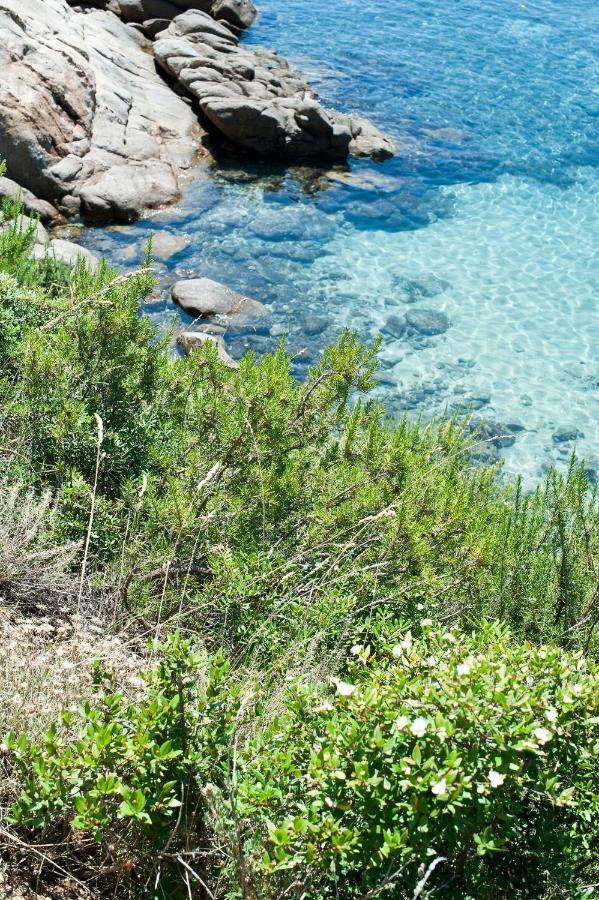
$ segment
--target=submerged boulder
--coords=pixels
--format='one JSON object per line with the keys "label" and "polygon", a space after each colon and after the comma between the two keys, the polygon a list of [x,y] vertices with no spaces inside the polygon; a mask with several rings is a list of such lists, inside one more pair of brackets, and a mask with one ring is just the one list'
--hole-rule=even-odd
{"label": "submerged boulder", "polygon": [[406,326],[409,332],[416,332],[423,335],[432,336],[441,334],[448,330],[450,323],[446,314],[442,312],[425,308],[415,308],[408,311],[405,315]]}

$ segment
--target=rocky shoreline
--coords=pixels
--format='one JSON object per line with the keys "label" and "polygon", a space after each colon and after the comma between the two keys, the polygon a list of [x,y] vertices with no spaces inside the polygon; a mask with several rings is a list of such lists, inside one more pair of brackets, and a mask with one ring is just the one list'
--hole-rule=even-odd
{"label": "rocky shoreline", "polygon": [[21,189],[24,206],[48,223],[77,218],[92,224],[133,221],[148,211],[175,201],[209,134],[239,151],[260,158],[290,161],[339,161],[353,155],[381,160],[394,155],[393,143],[366,120],[325,109],[307,83],[276,52],[240,46],[240,36],[257,15],[251,0],[97,0],[82,4],[61,0],[0,0],[0,157],[6,161],[8,178],[0,179],[0,195],[13,196]]}

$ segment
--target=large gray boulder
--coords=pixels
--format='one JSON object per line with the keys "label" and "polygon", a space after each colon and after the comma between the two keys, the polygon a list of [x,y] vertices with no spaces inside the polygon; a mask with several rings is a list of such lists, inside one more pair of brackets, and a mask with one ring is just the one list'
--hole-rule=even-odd
{"label": "large gray boulder", "polygon": [[21,234],[31,234],[34,242],[42,244],[49,240],[49,235],[42,223],[22,213],[15,218],[6,222],[0,212],[0,234],[10,229],[14,229]]}
{"label": "large gray boulder", "polygon": [[51,258],[74,267],[82,260],[92,273],[96,272],[100,262],[98,258],[86,248],[69,241],[61,239],[54,239],[45,244],[38,243],[34,248],[32,254],[33,258],[39,260],[46,258]]}
{"label": "large gray boulder", "polygon": [[119,8],[119,13],[125,22],[142,23],[153,18],[169,20],[181,13],[181,9],[169,0],[117,0]]}
{"label": "large gray boulder", "polygon": [[140,47],[140,36],[111,12],[100,9],[73,10],[64,0],[0,0],[0,157],[6,159],[9,178],[70,215],[80,213],[89,221],[130,220],[177,197],[181,178],[192,167],[198,147],[199,135],[197,120],[189,106],[168,87],[156,72],[152,57]]}
{"label": "large gray boulder", "polygon": [[172,19],[183,11],[200,11],[211,16],[215,20],[221,20],[228,23],[240,31],[249,28],[256,16],[256,9],[251,0],[115,0],[118,6],[119,13],[125,22],[141,23],[149,19],[155,18]]}
{"label": "large gray boulder", "polygon": [[0,177],[0,199],[4,198],[19,202],[25,211],[37,215],[42,222],[46,224],[55,223],[60,223],[63,219],[56,207],[46,201],[41,200],[30,191],[22,187],[12,180],[5,177]]}
{"label": "large gray boulder", "polygon": [[253,22],[256,16],[256,9],[251,0],[215,0],[211,7],[210,13],[214,18],[225,20],[240,29],[248,29]]}
{"label": "large gray boulder", "polygon": [[279,54],[261,49],[251,50],[239,45],[235,29],[220,22],[215,24],[211,17],[193,9],[174,18],[166,30],[158,34],[154,49],[155,61],[197,101],[206,118],[219,133],[231,143],[255,155],[293,160],[327,159],[344,160],[350,155],[365,156],[380,160],[391,157],[395,153],[392,142],[367,121],[326,109],[318,102],[316,94]]}
{"label": "large gray boulder", "polygon": [[207,278],[196,278],[176,282],[171,289],[172,297],[186,312],[199,318],[208,318],[214,316],[232,318],[260,317],[265,315],[267,310],[259,301],[243,296],[225,285]]}

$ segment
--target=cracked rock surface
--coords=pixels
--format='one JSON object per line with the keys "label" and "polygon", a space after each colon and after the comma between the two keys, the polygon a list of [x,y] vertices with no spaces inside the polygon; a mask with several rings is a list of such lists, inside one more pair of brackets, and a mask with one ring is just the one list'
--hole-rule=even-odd
{"label": "cracked rock surface", "polygon": [[152,56],[144,50],[138,34],[110,11],[93,8],[78,13],[63,0],[0,0],[0,158],[6,159],[9,177],[70,216],[79,213],[90,222],[128,221],[153,208],[176,199],[181,176],[192,166],[198,147],[198,121],[189,106],[168,87],[156,72]]}

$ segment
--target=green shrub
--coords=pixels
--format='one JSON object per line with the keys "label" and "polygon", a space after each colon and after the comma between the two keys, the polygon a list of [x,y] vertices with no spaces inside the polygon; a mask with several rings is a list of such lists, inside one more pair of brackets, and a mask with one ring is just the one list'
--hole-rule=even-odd
{"label": "green shrub", "polygon": [[356,647],[357,659],[326,699],[311,688],[297,689],[287,711],[270,729],[242,769],[237,801],[248,832],[248,846],[267,846],[261,861],[264,896],[333,897],[412,897],[422,876],[433,863],[427,888],[435,895],[457,898],[530,897],[583,895],[582,885],[591,883],[597,845],[599,731],[597,670],[579,655],[567,655],[557,648],[514,645],[508,633],[498,627],[485,627],[473,637],[425,626],[418,640],[409,633],[391,650],[376,652]]}
{"label": "green shrub", "polygon": [[[226,884],[229,896],[272,898],[287,895],[309,898],[382,896],[411,898],[424,876],[428,876],[424,895],[469,898],[581,896],[596,875],[599,733],[597,669],[582,657],[553,647],[517,646],[500,626],[485,626],[476,637],[423,624],[419,639],[406,632],[394,647],[356,647],[342,679],[333,677],[334,690],[326,693],[298,680],[281,715],[271,723],[259,714],[262,697],[252,701],[251,711],[222,656],[207,660],[176,636],[169,640],[138,697],[127,701],[104,671],[96,673],[97,696],[38,743],[12,737],[6,742],[21,773],[23,791],[13,810],[13,826],[76,849],[74,870],[87,877],[118,871],[137,892],[172,897],[184,896],[185,873],[191,868],[213,893]],[[67,736],[79,722],[78,737]]]}
{"label": "green shrub", "polygon": [[[536,492],[526,496],[520,484],[503,484],[495,470],[473,465],[470,444],[458,423],[415,424],[387,422],[381,408],[366,398],[375,380],[376,354],[348,333],[311,369],[304,384],[294,380],[284,348],[257,361],[249,354],[235,373],[220,364],[214,346],[185,359],[171,359],[166,340],[139,311],[139,303],[153,286],[147,271],[119,278],[105,266],[93,277],[82,267],[52,273],[31,261],[16,228],[0,235],[0,467],[41,492],[49,486],[58,497],[58,539],[84,541],[95,499],[87,572],[113,592],[124,616],[140,612],[147,619],[185,615],[187,624],[238,655],[287,668],[289,652],[296,658],[336,653],[342,658],[356,620],[367,621],[373,609],[385,610],[391,621],[425,615],[473,623],[484,617],[505,619],[520,636],[592,649],[598,608],[599,508],[581,466],[573,464],[565,476],[551,471]],[[96,485],[96,413],[105,423]]]}
{"label": "green shrub", "polygon": [[97,850],[84,841],[77,865],[85,871],[110,869],[129,873],[140,886],[150,870],[166,891],[177,882],[178,854],[192,847],[196,855],[207,848],[206,806],[202,792],[212,781],[222,785],[227,766],[230,736],[239,707],[238,691],[224,685],[229,666],[218,656],[209,661],[192,650],[190,644],[173,635],[162,649],[158,664],[145,676],[143,689],[134,700],[124,697],[108,672],[97,666],[95,673],[96,699],[83,705],[75,715],[65,711],[58,727],[52,727],[40,744],[10,735],[5,743],[22,777],[22,792],[12,811],[12,826],[67,837],[77,831],[92,837]]}

